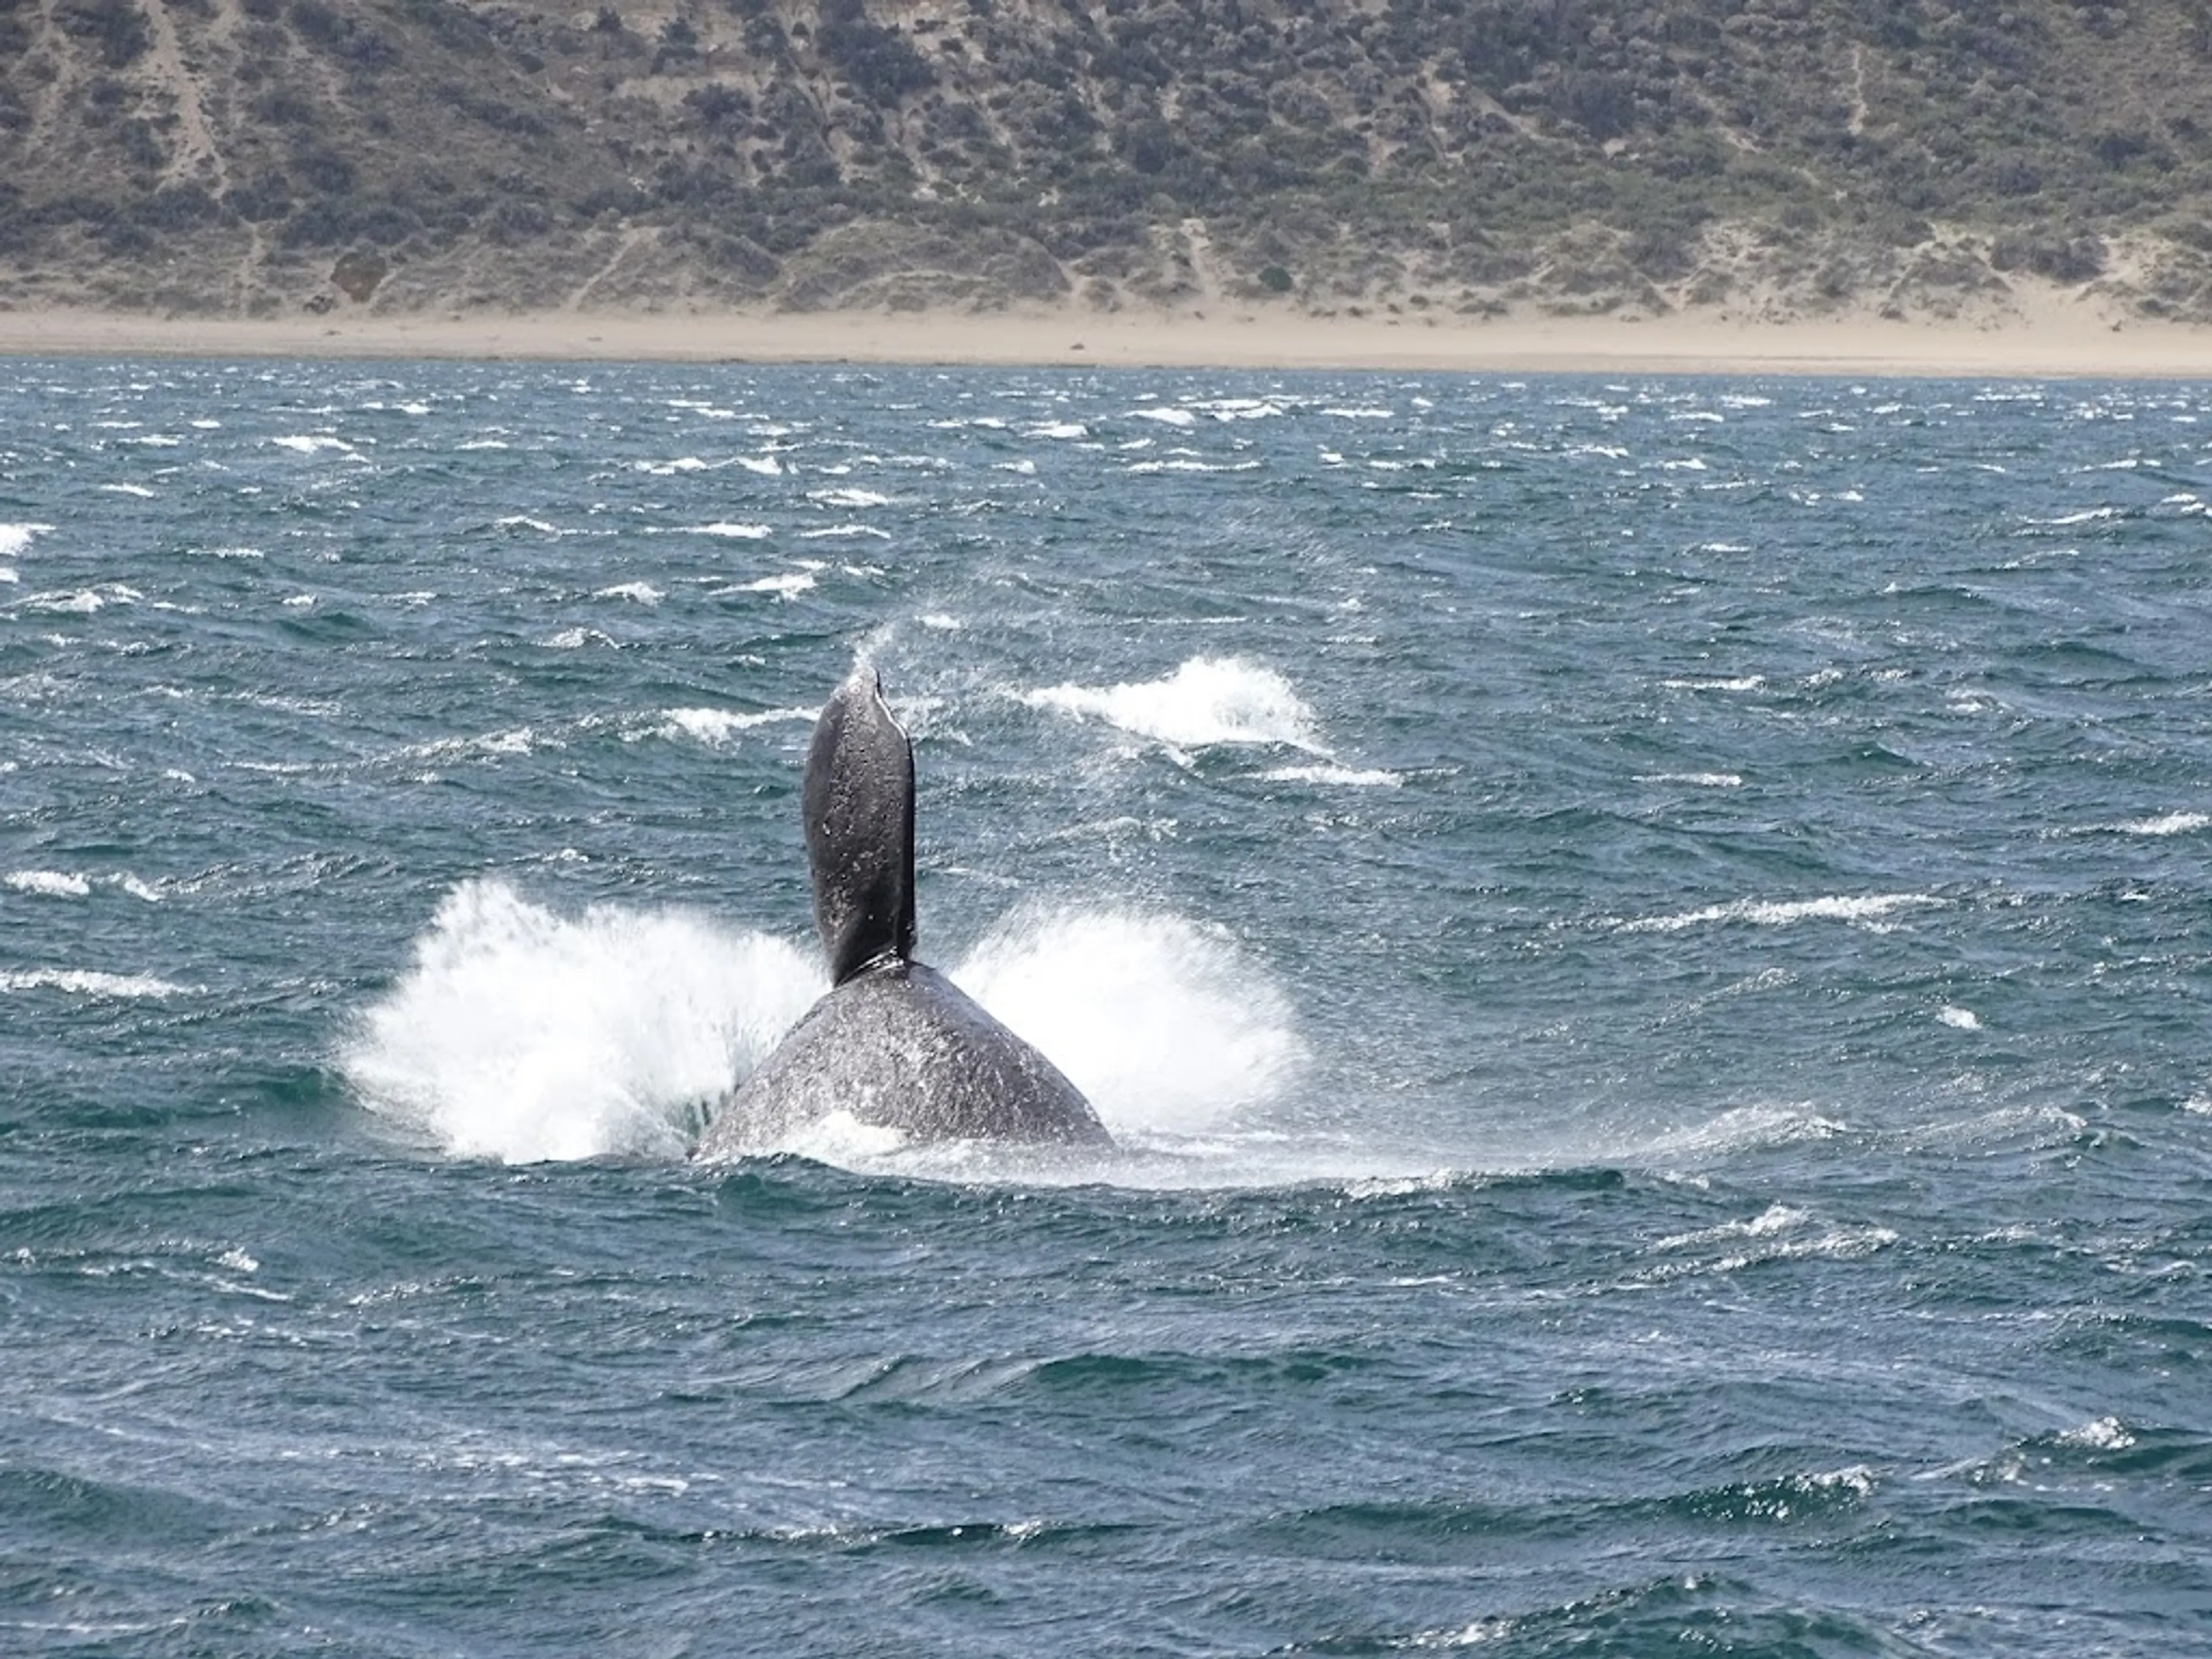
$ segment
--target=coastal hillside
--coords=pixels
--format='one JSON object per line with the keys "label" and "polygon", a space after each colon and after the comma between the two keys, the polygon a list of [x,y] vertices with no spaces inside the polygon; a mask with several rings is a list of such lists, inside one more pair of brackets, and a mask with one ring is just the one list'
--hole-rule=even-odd
{"label": "coastal hillside", "polygon": [[725,0],[579,7],[514,0],[0,0],[0,306],[89,305],[142,313],[262,316],[345,310],[1098,307],[1449,315],[1663,313],[1686,307],[1764,319],[1836,313],[2000,319],[2028,293],[2075,295],[2102,316],[2212,321],[2212,0]]}

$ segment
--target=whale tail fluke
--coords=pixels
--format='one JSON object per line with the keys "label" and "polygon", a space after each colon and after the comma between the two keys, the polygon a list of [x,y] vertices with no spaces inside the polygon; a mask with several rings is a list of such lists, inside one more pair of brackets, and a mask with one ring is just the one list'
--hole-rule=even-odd
{"label": "whale tail fluke", "polygon": [[838,687],[822,711],[812,738],[803,786],[805,830],[811,871],[817,925],[834,985],[841,984],[883,960],[911,958],[915,941],[914,887],[915,775],[911,744],[883,698],[879,677],[865,661]]}

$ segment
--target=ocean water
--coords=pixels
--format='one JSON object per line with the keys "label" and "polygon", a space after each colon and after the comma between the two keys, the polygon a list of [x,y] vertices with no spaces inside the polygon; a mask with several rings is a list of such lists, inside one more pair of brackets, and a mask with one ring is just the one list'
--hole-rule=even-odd
{"label": "ocean water", "polygon": [[[0,1651],[45,1655],[2134,1655],[2212,1650],[2212,394],[2197,386],[76,362],[12,363],[0,384]],[[917,740],[922,948],[1090,1091],[1120,1149],[1082,1163],[817,1125],[778,1156],[721,1169],[684,1161],[700,1125],[817,992],[796,793],[812,711],[865,653]]]}

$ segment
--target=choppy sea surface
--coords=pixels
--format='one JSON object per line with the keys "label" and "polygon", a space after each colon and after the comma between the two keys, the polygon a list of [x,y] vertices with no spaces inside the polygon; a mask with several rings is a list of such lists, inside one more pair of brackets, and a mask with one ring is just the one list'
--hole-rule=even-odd
{"label": "choppy sea surface", "polygon": [[[2212,1645],[2212,388],[2141,385],[17,362],[0,379],[0,1650],[32,1655],[2143,1655]],[[818,992],[796,793],[813,710],[866,653],[917,740],[922,948],[1091,1092],[1120,1150],[1080,1164],[818,1125],[776,1157],[715,1169],[684,1159],[708,1115]]]}

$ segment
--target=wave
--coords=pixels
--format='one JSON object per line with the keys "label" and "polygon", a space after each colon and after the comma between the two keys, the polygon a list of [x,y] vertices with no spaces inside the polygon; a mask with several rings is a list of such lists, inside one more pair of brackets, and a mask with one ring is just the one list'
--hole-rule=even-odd
{"label": "wave", "polygon": [[1353,769],[1334,764],[1322,764],[1273,769],[1259,775],[1263,781],[1301,782],[1345,787],[1399,787],[1403,781],[1400,775],[1389,770]]}
{"label": "wave", "polygon": [[2161,837],[2197,832],[2212,825],[2212,814],[2197,811],[2175,811],[2154,817],[2112,825],[2116,833],[2142,836]]}
{"label": "wave", "polygon": [[819,711],[802,708],[779,709],[751,714],[704,708],[667,709],[659,733],[668,738],[688,737],[713,745],[730,743],[738,733],[773,723],[815,720]]}
{"label": "wave", "polygon": [[790,571],[769,575],[714,590],[712,598],[740,593],[766,593],[787,602],[817,586],[817,578],[808,571]]}
{"label": "wave", "polygon": [[0,970],[0,992],[13,993],[49,989],[97,999],[161,999],[191,994],[193,988],[147,975],[118,975],[91,969],[35,969]]}
{"label": "wave", "polygon": [[1157,680],[1094,688],[1065,684],[1022,694],[1021,701],[1033,708],[1101,720],[1128,732],[1178,747],[1279,744],[1325,756],[1314,713],[1282,674],[1241,658],[1187,659],[1173,673]]}
{"label": "wave", "polygon": [[1944,902],[1932,894],[1896,893],[1850,896],[1829,896],[1793,901],[1741,900],[1676,915],[1620,922],[1621,932],[1672,932],[1717,923],[1740,923],[1771,927],[1788,926],[1808,921],[1832,921],[1871,925],[1900,909],[1941,905]]}
{"label": "wave", "polygon": [[79,873],[33,869],[14,871],[0,879],[0,884],[19,893],[51,897],[82,897],[90,895],[91,886],[88,878]]}
{"label": "wave", "polygon": [[697,534],[726,538],[756,540],[769,538],[773,533],[772,528],[767,525],[725,521],[715,522],[684,527],[680,533]]}
{"label": "wave", "polygon": [[51,524],[30,522],[0,523],[0,558],[17,557],[27,551],[33,539],[40,535],[52,532],[54,527]]}

